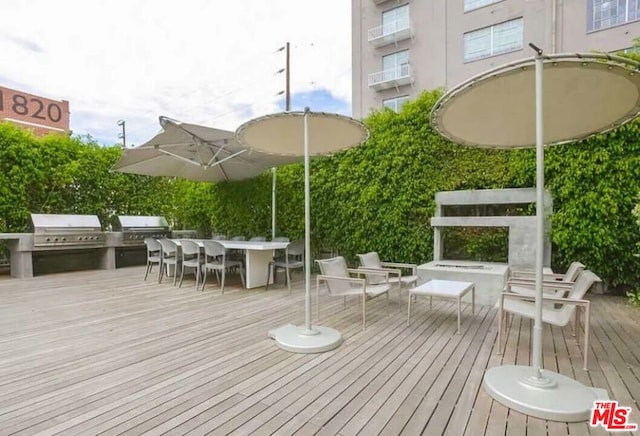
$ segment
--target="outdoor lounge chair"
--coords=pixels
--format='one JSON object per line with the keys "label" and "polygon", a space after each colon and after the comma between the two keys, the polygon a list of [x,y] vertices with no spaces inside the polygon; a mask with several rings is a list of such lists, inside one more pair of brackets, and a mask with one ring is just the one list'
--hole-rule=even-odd
{"label": "outdoor lounge chair", "polygon": [[240,275],[243,287],[245,287],[243,266],[241,261],[232,260],[228,259],[225,247],[221,244],[215,241],[204,241],[204,262],[203,266],[204,274],[202,287],[202,291],[204,291],[207,277],[207,270],[215,271],[217,277],[220,272],[221,274],[220,284],[221,288],[221,293],[224,294],[224,287],[227,268],[236,267],[240,269]]}
{"label": "outdoor lounge chair", "polygon": [[[572,262],[567,270],[565,274],[543,274],[543,282],[546,286],[542,289],[544,293],[559,297],[566,296],[568,287],[564,285],[570,285],[577,280],[578,277],[585,267],[581,262]],[[523,271],[515,270],[510,272],[510,276],[505,287],[505,292],[511,292],[530,295],[534,295],[535,289],[535,273],[532,271]]]}
{"label": "outdoor lounge chair", "polygon": [[275,281],[277,269],[280,268],[285,270],[286,282],[291,295],[291,276],[290,271],[294,269],[304,269],[304,264],[305,240],[297,240],[288,244],[284,252],[284,257],[280,258],[275,258],[268,264],[267,278],[265,290],[268,290],[269,282],[271,275],[271,271],[273,271],[274,283]]}
{"label": "outdoor lounge chair", "polygon": [[[590,301],[583,298],[594,283],[601,281],[592,271],[584,270],[579,275],[576,281],[568,284],[568,293],[566,297],[549,296],[543,295],[542,321],[556,326],[566,326],[574,314],[573,336],[579,335],[579,309],[583,309],[584,337],[582,350],[583,356],[583,368],[587,370],[590,316]],[[502,337],[503,321],[505,328],[508,324],[508,315],[512,314],[534,319],[535,315],[535,296],[508,292],[503,292],[500,296],[499,305],[498,354],[502,351]]]}
{"label": "outdoor lounge chair", "polygon": [[144,242],[146,246],[147,254],[147,266],[144,279],[146,281],[148,275],[151,271],[154,264],[157,264],[159,267],[159,271],[158,280],[160,283],[162,271],[162,247],[160,243],[155,239],[151,238],[145,238]]}
{"label": "outdoor lounge chair", "polygon": [[[565,274],[543,274],[543,281],[553,281],[572,282],[576,280],[580,272],[584,270],[585,266],[580,262],[575,261],[570,264]],[[535,281],[535,271],[527,270],[519,270],[510,270],[508,279],[528,281]]]}
{"label": "outdoor lounge chair", "polygon": [[379,275],[383,275],[386,278],[384,282],[379,284],[368,284],[366,278],[358,277],[353,277],[352,274],[362,276],[370,272],[369,270],[353,269],[348,269],[345,260],[341,255],[330,259],[316,260],[320,268],[321,274],[317,275],[316,280],[316,291],[317,311],[316,315],[319,320],[319,292],[320,284],[324,282],[330,296],[334,296],[343,297],[345,305],[347,296],[362,296],[362,315],[363,331],[366,327],[366,301],[385,294],[387,298],[387,311],[389,297],[388,293],[392,286],[388,281],[389,275],[389,271],[380,271]]}
{"label": "outdoor lounge chair", "polygon": [[[417,269],[417,265],[415,264],[392,262],[381,262],[377,252],[370,252],[365,254],[358,254],[360,262],[360,269],[387,270],[390,272],[388,279],[390,283],[397,284],[399,288],[403,286],[415,286],[418,280]],[[367,277],[371,284],[381,283],[385,281],[385,275],[378,275],[372,274]],[[411,273],[407,275],[402,274],[402,270],[406,271],[410,269]]]}

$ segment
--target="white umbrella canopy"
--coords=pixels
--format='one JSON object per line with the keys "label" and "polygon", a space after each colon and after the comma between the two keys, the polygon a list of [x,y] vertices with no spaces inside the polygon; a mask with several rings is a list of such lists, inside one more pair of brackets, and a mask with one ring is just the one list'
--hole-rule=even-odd
{"label": "white umbrella canopy", "polygon": [[435,104],[431,116],[432,125],[441,135],[460,144],[489,148],[520,148],[536,145],[537,232],[536,265],[536,306],[532,346],[532,366],[508,365],[490,368],[485,374],[484,387],[490,396],[511,408],[539,418],[570,422],[587,420],[595,400],[607,399],[607,392],[601,389],[589,388],[568,377],[542,369],[542,282],[544,227],[544,145],[567,143],[611,130],[637,117],[640,113],[640,64],[624,58],[603,54],[561,54],[543,55],[541,50],[530,44],[537,53],[535,57],[507,64],[474,77],[450,90]]}
{"label": "white umbrella canopy", "polygon": [[353,147],[368,139],[369,131],[365,125],[358,120],[338,114],[318,112],[312,112],[306,107],[304,112],[286,112],[262,116],[244,123],[236,130],[236,137],[240,143],[253,150],[287,156],[304,156],[305,184],[305,325],[300,327],[290,324],[275,329],[269,332],[269,336],[275,339],[277,345],[284,350],[301,353],[314,353],[332,350],[342,344],[342,336],[336,329],[311,324],[310,266],[310,205],[309,182],[309,157],[323,155]]}
{"label": "white umbrella canopy", "polygon": [[142,145],[131,149],[125,149],[119,161],[114,165],[113,169],[120,172],[153,176],[177,177],[200,182],[216,182],[232,180],[240,180],[255,177],[267,169],[300,161],[300,157],[275,155],[247,149],[236,141],[232,132],[195,124],[181,122],[161,115],[159,121],[164,130]]}

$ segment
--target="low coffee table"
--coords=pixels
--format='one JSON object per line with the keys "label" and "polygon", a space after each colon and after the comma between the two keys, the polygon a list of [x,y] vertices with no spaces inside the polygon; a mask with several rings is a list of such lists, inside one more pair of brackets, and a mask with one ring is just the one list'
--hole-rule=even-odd
{"label": "low coffee table", "polygon": [[432,296],[447,298],[453,298],[457,299],[458,311],[457,310],[458,320],[458,329],[457,333],[460,334],[461,299],[465,295],[470,291],[472,292],[472,313],[475,314],[475,288],[474,283],[468,282],[433,279],[421,285],[409,290],[408,315],[407,325],[410,325],[411,311],[411,304],[412,296],[417,295],[430,297],[430,310],[432,307]]}

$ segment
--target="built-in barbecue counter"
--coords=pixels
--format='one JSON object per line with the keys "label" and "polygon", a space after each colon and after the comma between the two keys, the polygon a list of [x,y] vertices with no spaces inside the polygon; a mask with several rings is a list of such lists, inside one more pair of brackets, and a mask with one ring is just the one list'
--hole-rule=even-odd
{"label": "built-in barbecue counter", "polygon": [[112,232],[103,231],[97,215],[47,214],[31,214],[32,233],[0,233],[0,240],[7,240],[10,256],[10,275],[17,278],[27,278],[36,275],[57,272],[92,269],[113,269],[119,267],[144,264],[146,260],[146,247],[143,240],[147,237],[160,238],[173,236],[165,217],[125,216],[116,217]]}

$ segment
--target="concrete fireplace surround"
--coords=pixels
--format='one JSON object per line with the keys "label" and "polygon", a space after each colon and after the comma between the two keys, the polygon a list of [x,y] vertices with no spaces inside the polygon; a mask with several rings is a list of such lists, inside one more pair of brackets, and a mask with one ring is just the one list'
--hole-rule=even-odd
{"label": "concrete fireplace surround", "polygon": [[[471,281],[476,284],[476,302],[480,304],[493,305],[504,287],[508,274],[509,268],[533,270],[535,266],[536,228],[535,216],[443,216],[443,208],[447,206],[502,204],[519,204],[536,203],[536,188],[513,188],[509,189],[453,191],[440,192],[436,194],[436,210],[431,222],[434,232],[434,261],[418,266],[418,274],[422,281],[433,279]],[[446,227],[507,227],[509,233],[508,256],[508,264],[442,259],[443,247],[442,229]],[[544,267],[549,267],[551,258],[550,219],[545,219]],[[550,216],[552,212],[552,199],[549,193],[545,191],[545,216]]]}

